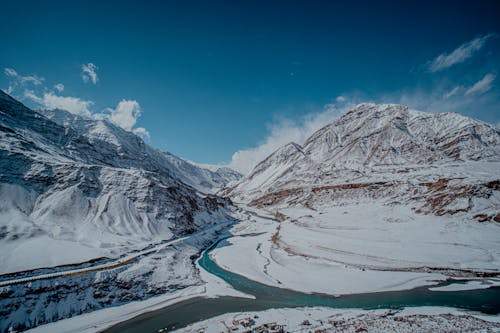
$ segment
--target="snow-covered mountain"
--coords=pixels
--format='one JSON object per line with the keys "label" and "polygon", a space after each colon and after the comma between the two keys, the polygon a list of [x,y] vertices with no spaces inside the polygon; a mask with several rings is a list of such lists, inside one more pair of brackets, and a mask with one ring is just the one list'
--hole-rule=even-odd
{"label": "snow-covered mountain", "polygon": [[[226,182],[224,174],[199,168],[173,155],[151,148],[139,137],[104,120],[87,119],[59,110],[34,112],[0,90],[0,240],[4,254],[0,256],[1,272],[6,272],[75,262],[119,253],[124,248],[139,248],[156,240],[167,239],[180,234],[189,233],[219,221],[224,217],[228,201],[205,193]],[[16,251],[22,249],[15,258],[6,249]],[[33,255],[42,249],[46,255],[41,257]]]}
{"label": "snow-covered mountain", "polygon": [[246,201],[258,206],[287,205],[304,205],[311,208],[320,202],[338,203],[345,199],[360,200],[364,197],[386,197],[392,200],[403,200],[420,203],[417,208],[424,212],[441,214],[472,210],[478,213],[494,214],[498,208],[498,194],[500,174],[500,133],[494,126],[454,113],[429,113],[412,110],[403,105],[365,103],[358,106],[310,136],[302,146],[295,143],[290,143],[280,148],[256,166],[251,173],[223,192],[240,201]]}
{"label": "snow-covered mountain", "polygon": [[240,179],[241,175],[232,169],[220,167],[212,170],[208,168],[204,168],[189,162],[168,152],[160,151],[149,146],[134,134],[123,129],[103,119],[92,119],[73,114],[63,110],[56,109],[52,110],[41,110],[37,111],[58,124],[73,129],[79,134],[87,138],[91,143],[96,142],[104,142],[105,145],[97,145],[97,150],[105,150],[97,152],[108,154],[109,150],[118,152],[117,159],[118,163],[126,161],[135,161],[139,162],[138,168],[148,168],[150,163],[156,164],[155,168],[162,168],[169,171],[171,175],[185,183],[203,192],[208,193],[212,192],[226,185],[231,182]]}
{"label": "snow-covered mountain", "polygon": [[195,164],[185,160],[167,152],[163,152],[164,156],[170,163],[169,169],[173,171],[176,177],[185,183],[190,185],[204,192],[209,193],[213,192],[241,178],[241,174],[227,167],[221,167],[211,170],[207,168],[200,167]]}

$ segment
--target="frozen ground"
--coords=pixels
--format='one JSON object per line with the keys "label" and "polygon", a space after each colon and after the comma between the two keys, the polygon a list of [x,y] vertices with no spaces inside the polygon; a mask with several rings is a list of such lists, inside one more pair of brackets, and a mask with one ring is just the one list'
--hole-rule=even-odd
{"label": "frozen ground", "polygon": [[[44,235],[42,236],[24,240],[21,242],[6,242],[0,241],[0,247],[2,250],[0,253],[0,274],[3,274],[45,267],[52,267],[62,265],[78,263],[97,258],[110,256],[110,249],[97,248],[84,245],[73,241],[59,240]],[[35,255],[42,253],[44,255]]]}
{"label": "frozen ground", "polygon": [[441,291],[445,292],[449,291],[451,292],[456,291],[469,290],[482,289],[486,289],[495,286],[500,286],[500,279],[494,278],[495,279],[490,279],[470,280],[465,283],[461,284],[456,283],[445,286],[428,288],[432,291]]}
{"label": "frozen ground", "polygon": [[38,280],[42,280],[51,278],[81,274],[93,271],[99,271],[113,268],[127,264],[136,260],[140,257],[145,256],[152,253],[159,252],[166,247],[173,246],[191,237],[196,237],[199,235],[192,235],[179,238],[153,246],[141,251],[137,251],[127,254],[116,260],[112,260],[101,264],[92,264],[83,268],[69,269],[61,269],[60,271],[43,274],[36,274],[25,277],[5,280],[0,282],[0,287]]}
{"label": "frozen ground", "polygon": [[258,312],[231,313],[212,318],[189,326],[175,332],[226,332],[253,329],[256,333],[261,329],[266,329],[270,332],[279,332],[280,327],[289,332],[403,332],[500,332],[500,316],[491,316],[479,315],[448,308],[432,307],[406,308],[400,311],[388,310],[351,310],[316,307],[314,308],[280,309],[274,309]]}
{"label": "frozen ground", "polygon": [[257,230],[264,233],[254,237],[236,237],[229,239],[230,245],[218,248],[212,252],[212,258],[223,268],[265,284],[307,292],[318,292],[332,294],[344,294],[408,289],[423,285],[430,285],[450,277],[472,278],[485,272],[498,272],[500,268],[500,224],[493,222],[480,223],[450,216],[439,217],[431,215],[417,214],[407,207],[400,205],[385,205],[376,202],[371,203],[321,208],[315,211],[303,208],[288,208],[280,210],[282,223],[252,215],[233,227],[233,232]]}

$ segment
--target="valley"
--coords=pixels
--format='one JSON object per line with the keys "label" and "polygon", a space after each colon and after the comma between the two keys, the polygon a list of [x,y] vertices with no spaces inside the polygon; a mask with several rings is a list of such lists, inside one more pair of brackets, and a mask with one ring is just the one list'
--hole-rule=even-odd
{"label": "valley", "polygon": [[[286,221],[279,221],[272,212],[243,206],[238,215],[240,222],[231,226],[226,233],[221,234],[216,246],[203,253],[196,265],[201,274],[204,288],[193,291],[186,299],[181,296],[170,301],[171,305],[163,304],[163,308],[148,307],[145,314],[137,316],[141,311],[126,313],[131,304],[86,314],[84,322],[78,317],[38,327],[34,332],[49,332],[55,329],[61,332],[84,332],[88,322],[95,321],[95,327],[87,328],[88,332],[111,325],[120,317],[122,322],[104,332],[155,332],[163,328],[169,330],[228,312],[240,311],[260,311],[251,314],[266,318],[272,323],[276,315],[267,316],[263,311],[271,308],[307,307],[296,318],[310,319],[307,314],[318,310],[326,319],[333,313],[340,317],[358,310],[347,309],[398,309],[405,308],[404,313],[411,315],[423,306],[434,306],[423,312],[429,316],[428,321],[439,320],[440,313],[449,313],[448,307],[452,306],[469,311],[453,310],[456,315],[461,316],[478,316],[487,321],[485,327],[496,328],[495,324],[487,324],[496,320],[500,305],[497,300],[500,289],[499,273],[486,265],[474,272],[449,267],[436,273],[430,269],[424,272],[418,267],[413,270],[396,262],[390,267],[350,266],[333,264],[334,255],[328,260],[314,260],[304,255],[279,254],[279,248],[273,248],[273,237],[278,226],[285,229]],[[453,255],[454,245],[444,243],[440,247],[448,247],[449,256]],[[368,316],[377,322],[375,313],[365,312]],[[360,256],[364,260],[374,260],[372,255]],[[202,322],[194,327],[213,327]],[[330,310],[319,308],[324,306],[340,310]],[[137,302],[136,307],[148,301]],[[150,299],[159,301],[162,296]],[[105,313],[115,313],[111,318]],[[238,315],[245,318],[247,312]],[[241,260],[229,260],[237,257]]]}

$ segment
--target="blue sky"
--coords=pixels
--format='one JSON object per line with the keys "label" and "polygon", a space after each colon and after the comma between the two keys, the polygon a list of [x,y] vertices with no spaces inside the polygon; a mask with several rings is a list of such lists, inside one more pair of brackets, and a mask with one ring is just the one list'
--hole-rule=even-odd
{"label": "blue sky", "polygon": [[128,130],[150,137],[145,139],[152,145],[197,162],[214,163],[229,162],[235,152],[239,151],[232,163],[241,169],[288,139],[301,140],[311,132],[332,119],[346,106],[365,101],[406,103],[413,107],[430,111],[455,111],[493,123],[500,122],[498,71],[500,67],[500,5],[494,1],[422,1],[411,4],[394,1],[347,1],[341,4],[330,1],[121,1],[48,1],[11,1],[3,3],[0,24],[2,39],[0,87],[32,107],[66,106],[79,113],[105,115]]}

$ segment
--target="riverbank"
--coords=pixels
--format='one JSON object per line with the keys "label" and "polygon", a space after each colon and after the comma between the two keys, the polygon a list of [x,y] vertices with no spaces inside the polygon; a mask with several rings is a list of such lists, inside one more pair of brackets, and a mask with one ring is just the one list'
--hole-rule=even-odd
{"label": "riverbank", "polygon": [[252,298],[252,296],[245,294],[234,289],[221,279],[203,270],[200,270],[201,277],[206,283],[201,286],[195,286],[186,288],[178,291],[155,297],[142,301],[131,302],[120,306],[95,311],[70,318],[39,326],[26,332],[35,333],[88,333],[101,332],[112,326],[122,323],[126,324],[131,319],[142,315],[153,314],[156,312],[182,302],[199,298],[214,298],[224,296],[228,296],[242,298]]}
{"label": "riverbank", "polygon": [[247,330],[277,332],[285,331],[290,332],[307,332],[311,331],[324,333],[331,332],[387,332],[410,333],[439,332],[457,333],[462,332],[500,332],[500,316],[490,316],[467,312],[451,308],[431,307],[408,308],[396,310],[381,309],[368,311],[359,309],[336,309],[316,307],[312,308],[282,309],[274,309],[256,312],[240,312],[221,315],[186,327],[174,332],[181,333],[193,332],[204,333]]}

